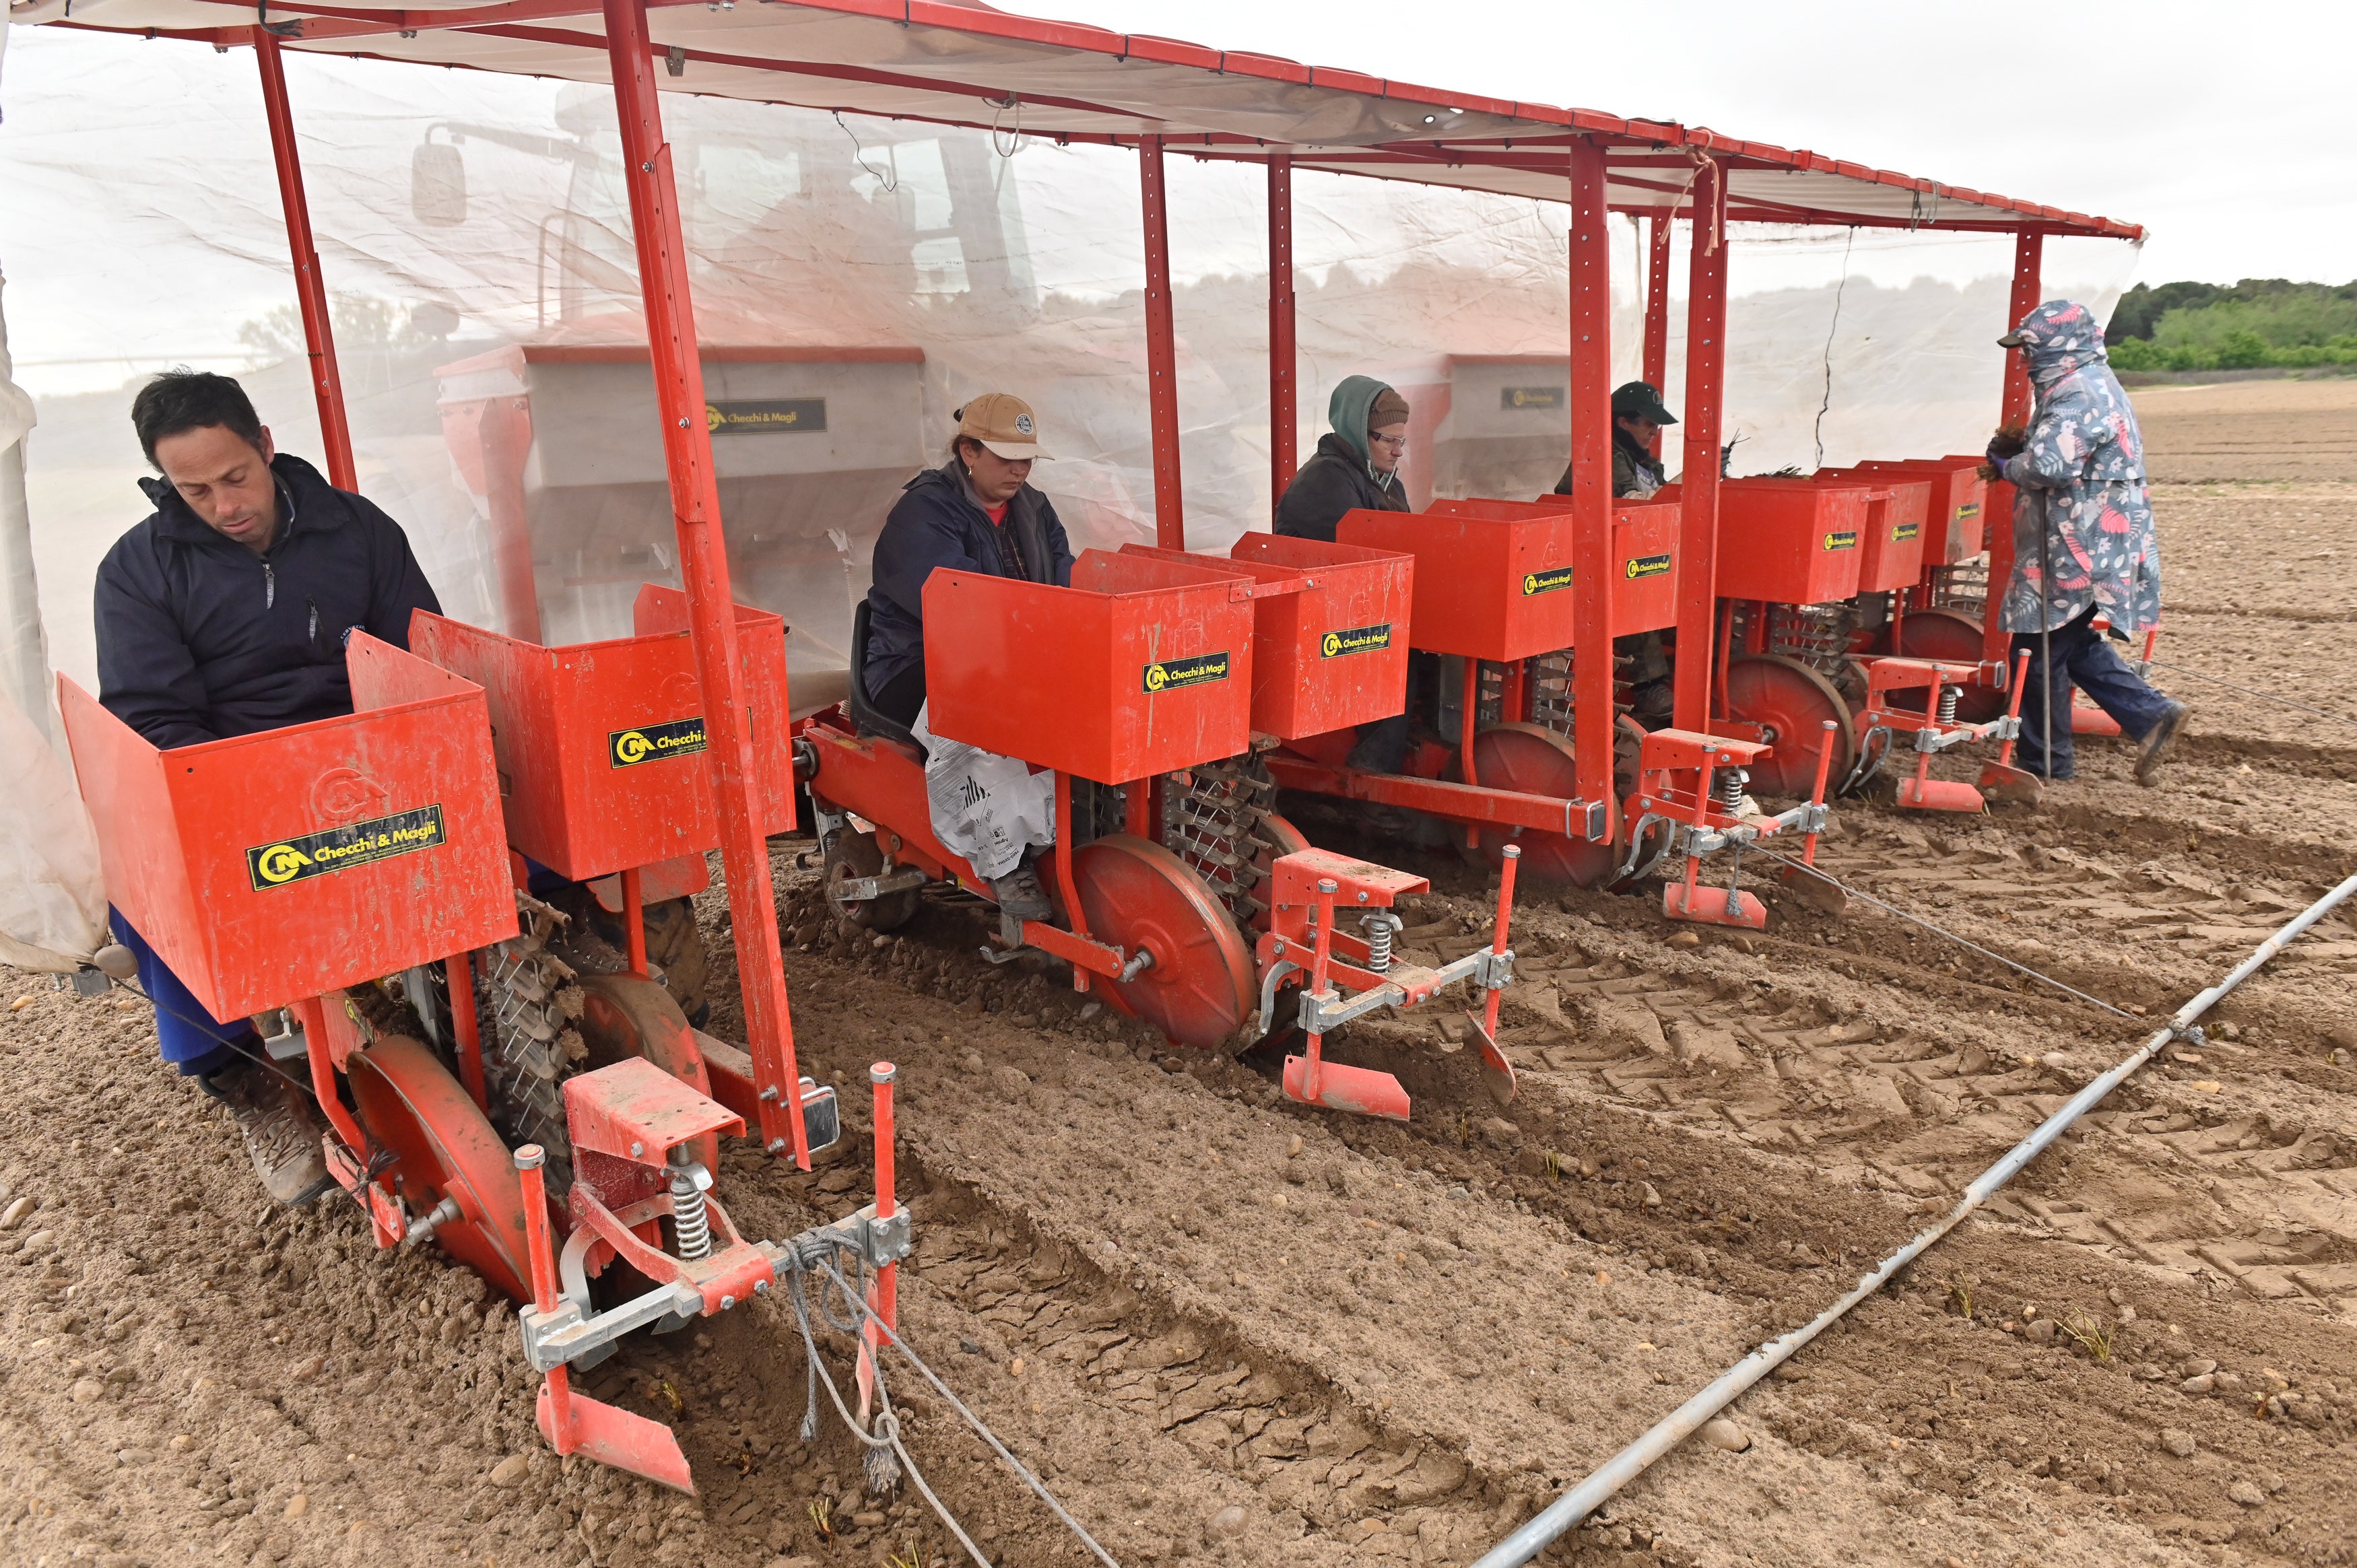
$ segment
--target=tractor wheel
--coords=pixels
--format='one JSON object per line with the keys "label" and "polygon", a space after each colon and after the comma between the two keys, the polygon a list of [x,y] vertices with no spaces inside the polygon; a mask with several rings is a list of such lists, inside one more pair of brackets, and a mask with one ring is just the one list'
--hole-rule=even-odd
{"label": "tractor wheel", "polygon": [[1239,1030],[1256,1004],[1252,953],[1232,918],[1199,876],[1172,852],[1149,841],[1125,833],[1099,837],[1074,853],[1072,874],[1090,934],[1098,940],[1151,956],[1151,962],[1130,980],[1098,978],[1129,1009],[1177,1044],[1207,1050],[1232,1047]]}
{"label": "tractor wheel", "polygon": [[[586,995],[578,1027],[588,1054],[580,1070],[592,1070],[639,1056],[708,1098],[712,1091],[709,1073],[688,1022],[674,1000],[662,986],[638,975],[627,973],[582,974],[579,982]],[[694,1157],[709,1170],[717,1173],[718,1134],[709,1133],[694,1142]]]}
{"label": "tractor wheel", "polygon": [[[856,832],[845,827],[826,850],[823,870],[823,886],[830,890],[843,882],[882,875],[884,869],[883,854],[872,834]],[[877,933],[888,932],[906,923],[918,910],[921,893],[917,889],[905,889],[872,898],[847,903],[830,901],[839,918],[855,927]]]}
{"label": "tractor wheel", "polygon": [[[1963,611],[1941,607],[1909,612],[1901,625],[1899,652],[1904,657],[1963,663],[1975,663],[1983,658],[1985,642],[1982,622]],[[2007,712],[2007,693],[1974,685],[1961,691],[1957,716],[1966,723],[1986,723]],[[1921,690],[1893,694],[1893,705],[1920,712],[1926,693]]]}
{"label": "tractor wheel", "polygon": [[478,1271],[494,1288],[519,1301],[531,1297],[522,1190],[509,1148],[470,1097],[428,1047],[406,1036],[384,1036],[348,1059],[347,1071],[361,1122],[376,1153],[393,1155],[390,1172],[395,1190],[413,1217],[424,1217],[447,1197],[455,1198],[461,1213],[437,1229],[435,1238],[448,1253]]}
{"label": "tractor wheel", "polygon": [[1827,789],[1836,789],[1846,777],[1856,758],[1856,737],[1849,707],[1835,685],[1818,671],[1795,660],[1774,654],[1739,656],[1729,662],[1724,679],[1724,703],[1729,718],[1760,725],[1773,751],[1749,767],[1752,786],[1761,793],[1805,800],[1813,786],[1825,721],[1835,723]]}

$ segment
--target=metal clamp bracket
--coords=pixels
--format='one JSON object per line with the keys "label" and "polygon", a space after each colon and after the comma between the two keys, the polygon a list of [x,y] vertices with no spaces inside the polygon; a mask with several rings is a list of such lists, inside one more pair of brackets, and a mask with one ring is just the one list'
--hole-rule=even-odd
{"label": "metal clamp bracket", "polygon": [[827,886],[826,892],[831,902],[840,905],[866,902],[888,894],[922,887],[928,879],[921,871],[912,866],[894,870],[879,875],[845,879]]}

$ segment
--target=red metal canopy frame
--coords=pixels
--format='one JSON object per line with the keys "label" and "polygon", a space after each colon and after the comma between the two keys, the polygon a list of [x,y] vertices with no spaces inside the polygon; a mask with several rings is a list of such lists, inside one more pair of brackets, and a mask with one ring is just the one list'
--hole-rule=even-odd
{"label": "red metal canopy frame", "polygon": [[[2017,234],[2008,326],[2038,303],[2042,238],[2049,233],[2140,241],[2136,226],[1678,125],[1440,91],[1280,59],[925,0],[778,0],[727,12],[696,0],[545,0],[395,10],[280,3],[256,27],[243,8],[200,0],[152,0],[142,10],[190,24],[122,27],[65,16],[49,24],[256,48],[331,478],[352,484],[351,447],[283,70],[284,48],[612,81],[620,113],[630,206],[696,661],[711,720],[710,751],[755,1075],[764,1146],[809,1164],[776,921],[770,867],[757,820],[729,586],[679,212],[653,61],[700,69],[694,91],[985,130],[1013,110],[1031,134],[1138,150],[1146,244],[1149,400],[1158,546],[1184,549],[1164,154],[1264,163],[1268,177],[1273,500],[1293,476],[1297,448],[1290,176],[1299,167],[1567,201],[1571,210],[1569,422],[1577,579],[1574,744],[1584,816],[1595,838],[1614,837],[1611,668],[1606,592],[1611,532],[1608,213],[1649,219],[1643,371],[1657,386],[1665,371],[1672,222],[1691,223],[1679,642],[1710,648],[1727,312],[1726,224],[1739,220]],[[1679,728],[1707,728],[1710,659],[1679,660],[1674,708]],[[2002,407],[2008,422],[2027,413],[2029,389],[2018,349],[2007,353]],[[1992,607],[2011,558],[2010,530],[1992,533]],[[1986,622],[1990,658],[2005,657],[1994,612]],[[1348,122],[1344,138],[1312,141],[1310,130]],[[912,51],[905,37],[921,33],[941,48]]]}

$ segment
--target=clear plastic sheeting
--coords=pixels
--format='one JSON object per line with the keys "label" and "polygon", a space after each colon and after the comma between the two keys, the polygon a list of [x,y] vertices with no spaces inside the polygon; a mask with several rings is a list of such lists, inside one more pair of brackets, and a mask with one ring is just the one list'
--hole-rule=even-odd
{"label": "clear plastic sheeting", "polygon": [[105,931],[107,903],[95,831],[66,765],[18,705],[0,693],[0,964],[38,972],[74,972],[110,940]]}
{"label": "clear plastic sheeting", "polygon": [[[975,392],[1005,389],[1033,403],[1051,460],[1034,468],[1079,550],[1152,538],[1137,156],[1124,148],[1058,146],[1010,124],[993,133],[670,93],[663,105],[679,180],[730,555],[740,598],[787,616],[796,673],[839,671],[876,532],[905,478],[945,456],[955,409]],[[449,614],[553,642],[624,634],[639,582],[678,582],[610,92],[596,86],[289,52],[285,59],[317,242],[335,311],[361,488],[404,525]],[[126,407],[143,375],[178,361],[242,373],[283,446],[318,452],[254,65],[249,51],[20,30],[10,62],[0,216],[25,381],[41,401],[29,478],[44,609],[59,668],[90,680],[89,590],[98,557],[145,510]],[[1561,388],[1568,324],[1566,208],[1559,203],[1306,171],[1295,175],[1300,453],[1314,446],[1334,381],[1358,371],[1392,381],[1417,407],[1406,471],[1415,494],[1536,494],[1561,474],[1570,442]],[[1794,231],[1732,225],[1727,428],[1737,473],[1978,448],[1996,407],[2009,239],[1886,230]],[[1270,518],[1265,173],[1168,154],[1184,496],[1189,544],[1217,550]],[[1615,380],[1639,373],[1642,250],[1637,225],[1615,220]],[[2048,274],[2108,309],[2134,259],[2127,244],[2090,240],[2084,277]],[[1685,230],[1679,228],[1668,401],[1681,406]]]}

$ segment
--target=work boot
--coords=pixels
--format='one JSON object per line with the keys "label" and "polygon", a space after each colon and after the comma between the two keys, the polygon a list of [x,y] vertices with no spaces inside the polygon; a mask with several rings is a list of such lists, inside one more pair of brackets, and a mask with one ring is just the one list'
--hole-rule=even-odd
{"label": "work boot", "polygon": [[2141,740],[2134,770],[2135,780],[2140,785],[2148,787],[2152,784],[2166,750],[2180,728],[2188,710],[2184,703],[2170,701],[2162,715]]}
{"label": "work boot", "polygon": [[992,881],[993,895],[1004,915],[1021,920],[1047,920],[1052,918],[1053,908],[1033,866],[1027,861],[1009,873]]}
{"label": "work boot", "polygon": [[238,1126],[266,1192],[275,1202],[292,1208],[308,1205],[332,1184],[322,1144],[323,1130],[307,1093],[288,1079],[249,1058],[240,1058],[236,1062],[198,1079],[203,1091],[226,1104]]}

